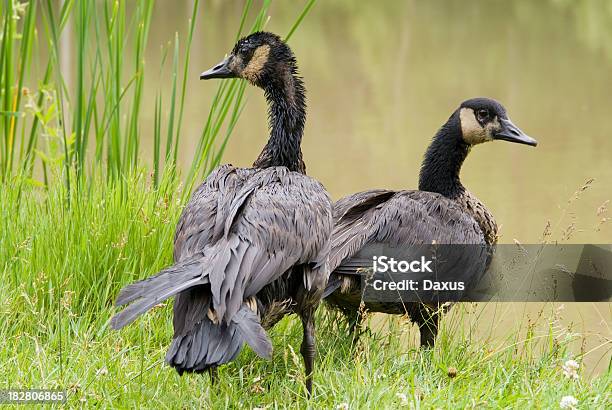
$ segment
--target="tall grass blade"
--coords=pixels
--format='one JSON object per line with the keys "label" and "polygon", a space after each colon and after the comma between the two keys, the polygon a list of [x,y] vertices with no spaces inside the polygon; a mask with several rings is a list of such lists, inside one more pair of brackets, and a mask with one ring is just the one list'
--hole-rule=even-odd
{"label": "tall grass blade", "polygon": [[308,0],[304,8],[298,17],[286,36],[285,37],[285,41],[288,41],[297,29],[316,2],[316,0]]}

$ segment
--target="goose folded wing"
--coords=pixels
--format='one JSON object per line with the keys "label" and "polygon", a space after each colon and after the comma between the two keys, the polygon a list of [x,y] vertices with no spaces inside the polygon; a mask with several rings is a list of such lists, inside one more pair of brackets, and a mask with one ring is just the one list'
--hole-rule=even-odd
{"label": "goose folded wing", "polygon": [[327,194],[319,184],[312,184],[309,178],[286,172],[281,169],[272,168],[259,171],[251,176],[237,193],[228,208],[222,241],[226,244],[226,248],[217,259],[211,273],[210,280],[213,303],[218,314],[228,319],[238,311],[244,298],[253,296],[265,286],[275,281],[293,266],[301,264],[318,262],[331,229],[331,207]]}
{"label": "goose folded wing", "polygon": [[[484,244],[482,232],[474,219],[462,211],[457,204],[437,194],[421,191],[400,191],[383,202],[365,209],[367,202],[358,204],[353,209],[348,209],[337,224],[333,234],[330,264],[336,272],[346,274],[359,274],[371,266],[371,253],[373,249],[383,252],[396,248],[434,244]],[[353,210],[358,207],[362,207],[358,213]],[[369,198],[371,204],[375,198]],[[363,252],[366,247],[369,252]],[[351,258],[357,259],[349,262]],[[351,212],[355,215],[352,219]]]}
{"label": "goose folded wing", "polygon": [[222,165],[214,170],[194,192],[182,213],[177,225],[175,236],[174,255],[176,263],[202,250],[219,239],[225,225],[225,218],[228,213],[227,209],[237,191],[239,191],[244,182],[253,170],[241,168],[236,168],[230,165]]}
{"label": "goose folded wing", "polygon": [[331,271],[334,271],[345,259],[349,258],[363,246],[371,237],[375,232],[379,222],[377,216],[396,192],[387,190],[373,190],[355,194],[341,199],[334,204],[334,218],[335,226],[332,235],[332,240],[329,261]]}

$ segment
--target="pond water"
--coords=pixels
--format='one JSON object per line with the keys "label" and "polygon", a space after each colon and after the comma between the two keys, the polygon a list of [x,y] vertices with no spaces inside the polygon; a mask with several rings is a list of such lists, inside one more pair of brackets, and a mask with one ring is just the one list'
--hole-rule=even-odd
{"label": "pond water", "polygon": [[[334,198],[365,189],[380,187],[408,189],[416,187],[421,158],[432,136],[462,101],[474,96],[490,96],[502,102],[517,125],[540,142],[536,148],[502,142],[489,143],[475,147],[464,165],[462,176],[465,185],[490,208],[501,226],[502,242],[538,243],[548,220],[554,230],[553,240],[574,221],[577,232],[568,239],[576,243],[610,243],[612,229],[609,223],[597,230],[597,209],[612,196],[612,124],[609,113],[612,106],[612,8],[604,2],[585,2],[566,8],[556,2],[475,2],[441,5],[435,2],[364,2],[336,1],[317,3],[289,43],[295,52],[308,92],[308,116],[303,148],[309,174],[323,182]],[[241,5],[221,2],[203,2],[190,68],[192,78],[219,61],[232,47]],[[247,167],[254,160],[267,139],[266,104],[260,89],[248,88],[248,103],[225,152],[224,161]],[[192,150],[203,126],[217,82],[195,80],[188,88],[182,165],[190,164]],[[161,44],[171,39],[175,30],[183,25],[190,12],[190,5],[176,6],[158,2],[149,44]],[[275,2],[266,29],[285,34],[300,11],[300,6]],[[596,179],[577,201],[567,204],[575,192],[590,178]],[[159,61],[157,47],[149,47],[148,63]]]}

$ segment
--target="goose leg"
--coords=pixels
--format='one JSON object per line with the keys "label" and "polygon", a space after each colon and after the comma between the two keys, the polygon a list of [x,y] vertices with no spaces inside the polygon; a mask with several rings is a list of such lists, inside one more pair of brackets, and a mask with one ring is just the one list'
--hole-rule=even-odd
{"label": "goose leg", "polygon": [[354,311],[346,312],[345,315],[349,326],[349,330],[351,334],[356,335],[360,327],[362,319],[362,315],[359,309]]}
{"label": "goose leg", "polygon": [[432,311],[424,307],[419,314],[420,318],[416,321],[419,326],[420,334],[420,340],[421,348],[431,348],[434,346],[436,337],[438,332],[439,323],[440,315],[438,311]]}
{"label": "goose leg", "polygon": [[211,366],[210,368],[209,366],[208,372],[210,377],[211,383],[211,385],[215,385],[218,380],[218,370],[217,366]]}
{"label": "goose leg", "polygon": [[301,317],[303,328],[303,339],[300,351],[304,359],[306,376],[306,386],[309,397],[312,393],[312,380],[314,363],[315,353],[315,335],[314,314],[314,310],[308,310],[302,313]]}

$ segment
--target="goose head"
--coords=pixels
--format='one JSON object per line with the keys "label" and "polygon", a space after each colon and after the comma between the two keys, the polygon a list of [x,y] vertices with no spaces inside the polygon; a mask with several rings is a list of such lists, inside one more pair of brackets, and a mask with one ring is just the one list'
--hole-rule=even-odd
{"label": "goose head", "polygon": [[509,118],[503,105],[493,99],[487,98],[475,98],[464,101],[458,109],[459,123],[461,130],[461,138],[470,146],[494,140],[500,140],[533,146],[537,146],[537,141],[520,130]]}
{"label": "goose head", "polygon": [[256,32],[243,38],[238,41],[229,55],[218,64],[200,75],[200,79],[227,78],[242,78],[257,86],[264,88],[268,84],[280,79],[282,81],[288,76],[295,74],[296,69],[295,58],[291,50],[287,45],[278,35],[268,32]]}

